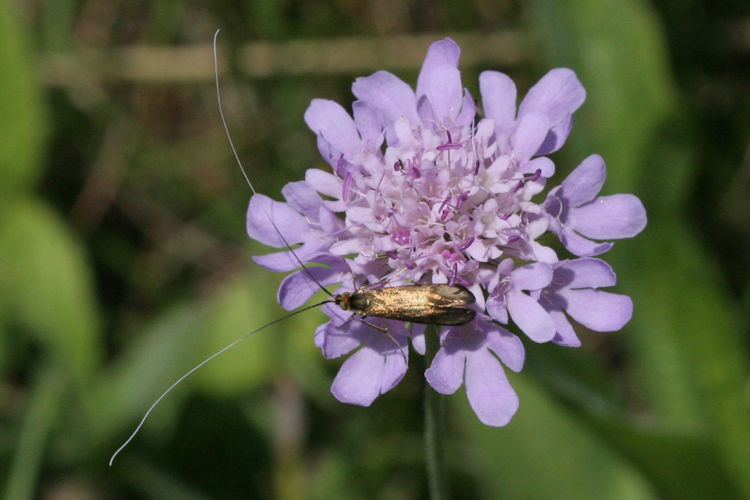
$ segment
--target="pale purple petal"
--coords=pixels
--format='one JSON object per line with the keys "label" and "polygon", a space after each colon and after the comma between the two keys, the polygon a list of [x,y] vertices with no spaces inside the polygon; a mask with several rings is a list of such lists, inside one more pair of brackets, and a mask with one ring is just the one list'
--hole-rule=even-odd
{"label": "pale purple petal", "polygon": [[432,73],[437,68],[445,65],[457,68],[460,55],[460,48],[453,40],[449,38],[444,39],[432,43],[429,48],[418,77],[416,89],[416,95],[419,97],[429,93],[424,89],[429,85],[428,80],[433,78]]}
{"label": "pale purple petal", "polygon": [[341,402],[368,407],[377,397],[380,393],[382,377],[385,367],[383,356],[371,348],[364,346],[344,362],[333,382],[331,389],[332,394]]}
{"label": "pale purple petal", "polygon": [[632,300],[628,296],[589,289],[559,291],[566,301],[566,312],[580,324],[592,330],[602,332],[619,330],[631,319],[633,307]]}
{"label": "pale purple petal", "polygon": [[315,259],[326,246],[317,238],[312,238],[292,251],[285,251],[259,256],[253,256],[252,259],[259,265],[267,269],[278,272],[286,272],[300,268],[299,262],[308,262]]}
{"label": "pale purple petal", "polygon": [[616,283],[616,276],[610,265],[601,259],[587,258],[581,258],[566,262],[563,266],[555,270],[555,283],[561,277],[565,282],[565,287],[570,288],[593,288],[614,286]]}
{"label": "pale purple petal", "polygon": [[506,75],[502,73],[493,71],[485,71],[480,74],[479,80],[484,110],[487,117],[491,118],[495,123],[497,127],[507,131],[513,126],[516,114],[516,106],[517,92],[514,82]]}
{"label": "pale purple petal", "polygon": [[304,115],[304,119],[310,129],[327,141],[336,149],[347,155],[355,154],[362,149],[362,143],[353,119],[343,107],[334,101],[323,99],[313,99]]}
{"label": "pale purple petal", "polygon": [[553,277],[553,270],[550,265],[543,263],[534,263],[522,266],[512,271],[511,276],[511,281],[514,287],[525,290],[538,290],[547,286],[551,281]]}
{"label": "pale purple petal", "polygon": [[398,118],[403,116],[412,123],[418,123],[419,119],[416,109],[416,97],[410,86],[389,72],[379,71],[368,77],[361,77],[356,79],[352,87],[352,91],[356,97],[381,115],[384,123],[394,123]]}
{"label": "pale purple petal", "polygon": [[318,192],[331,198],[340,199],[342,194],[342,180],[330,173],[319,169],[308,169],[305,174],[305,181]]}
{"label": "pale purple petal", "polygon": [[426,342],[425,335],[426,325],[418,324],[412,324],[411,331],[411,337],[412,345],[415,351],[423,356],[426,352]]}
{"label": "pale purple petal", "polygon": [[472,124],[476,115],[476,103],[474,99],[467,89],[464,89],[463,98],[459,115],[455,120],[455,123],[461,126],[467,126]]}
{"label": "pale purple petal", "polygon": [[465,352],[458,350],[454,350],[450,353],[443,347],[438,351],[433,359],[431,366],[425,372],[425,376],[428,383],[438,392],[442,394],[453,394],[461,385],[463,381],[464,365],[466,356]]}
{"label": "pale purple petal", "polygon": [[548,118],[551,124],[556,124],[565,119],[582,105],[585,100],[586,92],[574,72],[567,68],[557,68],[550,71],[536,84],[529,90],[519,107],[518,117],[533,112],[544,113]]}
{"label": "pale purple petal", "polygon": [[383,394],[395,387],[403,378],[407,370],[408,352],[408,348],[403,348],[394,353],[389,353],[385,355],[385,363],[381,380],[380,394]]}
{"label": "pale purple petal", "polygon": [[646,211],[641,202],[636,196],[629,194],[617,194],[597,198],[592,202],[581,206],[570,211],[569,220],[569,226],[576,231],[584,236],[595,239],[612,239],[627,238],[635,236],[645,228],[647,221]]}
{"label": "pale purple petal", "polygon": [[499,357],[501,361],[513,371],[518,372],[522,369],[525,358],[525,351],[522,342],[518,337],[502,327],[488,323],[487,327],[487,343],[489,348]]}
{"label": "pale purple petal", "polygon": [[453,118],[457,116],[461,108],[462,102],[462,88],[461,84],[460,73],[457,68],[445,65],[434,68],[430,73],[429,78],[425,78],[423,90],[431,105],[436,120],[441,121],[447,118]]}
{"label": "pale purple petal", "polygon": [[[557,332],[553,341],[555,344],[567,347],[580,347],[581,343],[572,326],[565,315],[561,310],[549,310],[549,313],[555,323]],[[539,303],[543,303],[541,299]]]}
{"label": "pale purple petal", "polygon": [[519,403],[518,397],[508,381],[500,363],[486,350],[482,349],[467,357],[465,381],[468,400],[472,408],[481,422],[490,426],[502,426],[507,424],[518,409]]}
{"label": "pale purple petal", "polygon": [[538,170],[543,178],[549,178],[553,176],[555,172],[555,165],[548,157],[537,157],[525,162],[521,166],[521,173],[534,173]]}
{"label": "pale purple petal", "polygon": [[545,309],[539,304],[537,300],[519,291],[512,291],[508,294],[507,301],[507,306],[509,314],[516,325],[532,340],[540,343],[549,341],[555,336],[555,327],[554,323]]}
{"label": "pale purple petal", "polygon": [[508,320],[508,315],[505,301],[503,296],[493,296],[488,300],[486,305],[487,311],[494,320],[501,322],[499,323],[507,324]]}
{"label": "pale purple petal", "polygon": [[277,296],[279,304],[286,310],[293,310],[301,306],[315,294],[321,290],[321,285],[327,285],[340,282],[341,278],[341,271],[329,267],[313,266],[309,266],[305,269],[302,269],[285,277],[278,289]]}
{"label": "pale purple petal", "polygon": [[569,118],[563,120],[551,128],[547,136],[537,152],[536,155],[545,155],[553,153],[559,150],[563,146],[569,135],[572,129],[573,121],[572,116],[567,117]]}
{"label": "pale purple petal", "polygon": [[572,171],[562,183],[559,189],[559,196],[565,200],[569,206],[574,207],[593,200],[600,191],[606,178],[606,167],[604,161],[601,156],[595,154],[586,158],[577,168]]}
{"label": "pale purple petal", "polygon": [[251,197],[247,213],[246,226],[247,232],[250,237],[267,245],[277,247],[287,246],[279,234],[283,234],[289,244],[293,244],[302,242],[309,227],[308,222],[300,214],[285,203],[277,202],[262,194],[256,194]]}
{"label": "pale purple petal", "polygon": [[550,124],[546,116],[540,113],[527,113],[520,117],[518,123],[517,128],[511,137],[511,145],[514,154],[519,162],[525,161],[533,156],[542,144],[550,128]]}
{"label": "pale purple petal", "polygon": [[557,234],[564,246],[573,254],[579,256],[593,256],[605,253],[612,248],[613,243],[608,242],[604,243],[600,243],[589,240],[566,228]]}
{"label": "pale purple petal", "polygon": [[348,353],[360,345],[359,339],[351,335],[347,328],[348,324],[346,324],[342,327],[336,327],[331,320],[316,329],[315,339],[315,343],[321,350],[325,359],[332,359],[337,358]]}
{"label": "pale purple petal", "polygon": [[282,189],[282,194],[290,207],[310,218],[316,219],[322,204],[322,199],[316,191],[305,181],[299,181],[286,184]]}
{"label": "pale purple petal", "polygon": [[367,150],[377,150],[381,145],[383,141],[383,127],[377,117],[377,113],[361,101],[355,101],[352,106],[353,110],[353,118],[362,139],[367,145]]}

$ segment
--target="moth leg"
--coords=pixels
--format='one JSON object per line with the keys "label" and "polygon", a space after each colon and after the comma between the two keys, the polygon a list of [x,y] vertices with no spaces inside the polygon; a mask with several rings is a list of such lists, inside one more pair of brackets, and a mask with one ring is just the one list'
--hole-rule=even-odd
{"label": "moth leg", "polygon": [[369,289],[376,289],[388,284],[392,280],[407,270],[404,266],[402,269],[396,272],[389,277],[385,277],[374,283],[362,285],[363,286],[359,288],[364,290]]}
{"label": "moth leg", "polygon": [[384,333],[397,347],[405,362],[408,365],[407,359],[402,347],[395,337],[391,334],[387,327],[383,327],[372,323],[364,319],[365,318],[361,316],[360,321],[365,324]]}

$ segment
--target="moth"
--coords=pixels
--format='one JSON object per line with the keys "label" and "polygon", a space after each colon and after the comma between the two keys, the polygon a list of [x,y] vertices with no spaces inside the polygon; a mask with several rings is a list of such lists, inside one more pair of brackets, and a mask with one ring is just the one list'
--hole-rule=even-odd
{"label": "moth", "polygon": [[[263,325],[239,338],[202,361],[184,374],[165,390],[150,406],[135,429],[122,445],[114,452],[109,462],[110,467],[118,454],[132,441],[156,406],[178,385],[189,376],[207,363],[249,337],[277,323],[308,310],[329,303],[334,303],[344,310],[350,311],[364,323],[384,333],[400,348],[402,348],[386,328],[369,322],[365,318],[374,317],[416,323],[449,326],[458,326],[466,324],[473,320],[476,313],[470,306],[476,302],[474,295],[465,287],[459,284],[412,284],[388,286],[386,280],[374,284],[361,286],[350,292],[333,294],[317,281],[309,270],[293,250],[267,211],[266,216],[290,253],[310,279],[323,291],[328,294],[329,298],[321,302],[303,307]],[[219,114],[230,146],[240,170],[253,194],[257,194],[243,166],[230,135],[221,104],[216,47],[218,29],[214,36],[214,70]]]}
{"label": "moth", "polygon": [[467,307],[475,302],[475,296],[463,285],[431,284],[413,284],[369,289],[365,287],[361,287],[354,291],[335,295],[331,300],[340,307],[364,318],[369,316],[397,320],[414,323],[456,326],[467,324],[475,317],[475,311]]}

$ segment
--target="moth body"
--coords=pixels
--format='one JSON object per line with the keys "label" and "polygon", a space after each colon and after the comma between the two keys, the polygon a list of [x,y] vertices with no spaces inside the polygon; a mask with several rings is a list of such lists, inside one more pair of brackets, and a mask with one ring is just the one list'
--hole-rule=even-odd
{"label": "moth body", "polygon": [[354,291],[335,295],[331,300],[345,310],[350,310],[355,314],[365,317],[370,316],[416,323],[455,326],[463,325],[471,321],[475,316],[475,311],[468,307],[475,302],[475,298],[469,290],[461,285],[433,284],[413,284],[373,289],[361,287]]}

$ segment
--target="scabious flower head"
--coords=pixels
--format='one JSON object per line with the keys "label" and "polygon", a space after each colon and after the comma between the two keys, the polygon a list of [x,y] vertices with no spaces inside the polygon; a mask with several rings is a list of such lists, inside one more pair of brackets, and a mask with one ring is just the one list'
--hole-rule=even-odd
{"label": "scabious flower head", "polygon": [[[581,345],[568,318],[596,331],[618,330],[629,320],[633,308],[629,298],[599,290],[615,284],[615,275],[604,261],[592,257],[608,251],[612,243],[591,241],[632,237],[645,227],[646,215],[641,202],[631,194],[597,197],[606,175],[602,158],[591,155],[558,186],[550,190],[545,200],[537,199],[555,172],[555,164],[546,156],[563,146],[572,128],[572,115],[585,100],[585,90],[572,70],[555,68],[530,89],[517,108],[516,86],[507,75],[489,70],[479,77],[484,116],[479,115],[474,99],[462,85],[458,68],[460,49],[450,38],[431,44],[414,89],[391,73],[381,71],[354,81],[352,114],[334,101],[314,99],[305,114],[305,121],[316,134],[319,151],[333,170],[308,169],[304,181],[288,183],[282,191],[286,202],[276,202],[261,194],[252,197],[246,218],[249,236],[278,249],[297,244],[296,257],[287,250],[255,258],[258,263],[277,272],[295,271],[284,279],[277,294],[280,304],[289,310],[301,306],[322,286],[339,285],[339,293],[386,280],[386,286],[406,284],[461,284],[476,297],[476,317],[466,325],[442,328],[439,349],[424,376],[437,392],[452,394],[464,383],[470,404],[481,421],[489,425],[506,425],[518,408],[518,398],[507,379],[503,366],[518,372],[525,362],[522,342],[507,326],[511,324],[533,341],[572,346]],[[316,329],[314,341],[328,359],[350,354],[333,382],[332,392],[340,401],[367,406],[398,383],[407,370],[410,341],[416,353],[425,354],[425,327],[376,317],[366,320],[387,329],[389,336],[331,303],[322,306],[330,320]],[[555,234],[576,259],[565,260],[538,239],[547,232]]]}

